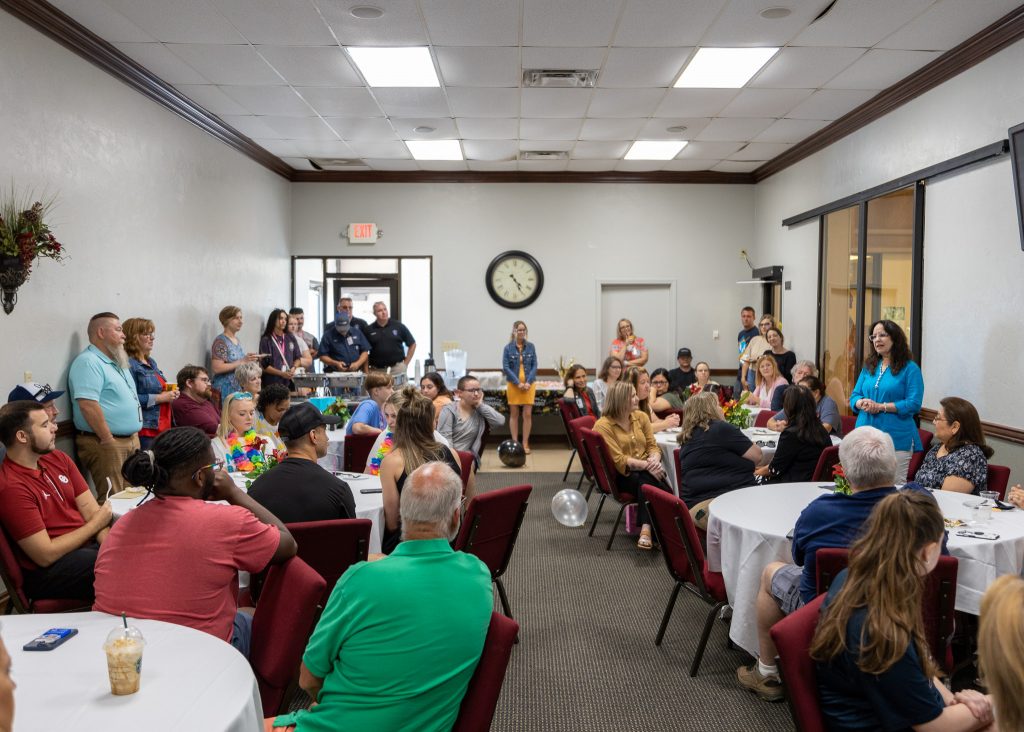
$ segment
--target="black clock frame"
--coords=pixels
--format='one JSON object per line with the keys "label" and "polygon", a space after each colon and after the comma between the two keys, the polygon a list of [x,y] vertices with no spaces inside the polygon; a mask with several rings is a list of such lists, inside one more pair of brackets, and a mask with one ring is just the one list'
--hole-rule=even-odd
{"label": "black clock frame", "polygon": [[[497,304],[509,309],[520,309],[528,306],[535,302],[542,292],[544,284],[544,275],[540,264],[536,258],[522,250],[510,250],[497,255],[489,264],[485,274],[485,283],[490,296]],[[537,283],[535,291],[525,300],[517,302],[511,302],[502,297],[495,291],[492,281],[492,275],[495,269],[504,261],[511,258],[521,258],[530,263],[537,273]]]}

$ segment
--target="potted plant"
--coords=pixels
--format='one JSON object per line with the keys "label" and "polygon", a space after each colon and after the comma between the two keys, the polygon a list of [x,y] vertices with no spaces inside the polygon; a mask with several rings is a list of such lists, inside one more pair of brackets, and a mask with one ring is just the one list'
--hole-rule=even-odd
{"label": "potted plant", "polygon": [[61,262],[66,256],[66,252],[51,231],[46,221],[53,203],[52,198],[44,203],[39,201],[29,204],[31,198],[21,199],[13,189],[0,199],[0,297],[5,313],[10,314],[17,303],[17,289],[29,279],[33,265],[39,256]]}

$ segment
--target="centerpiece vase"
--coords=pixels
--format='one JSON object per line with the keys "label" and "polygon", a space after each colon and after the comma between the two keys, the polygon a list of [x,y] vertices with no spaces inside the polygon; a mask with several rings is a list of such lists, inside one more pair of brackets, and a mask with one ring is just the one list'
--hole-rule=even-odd
{"label": "centerpiece vase", "polygon": [[0,258],[0,301],[6,314],[11,314],[17,302],[17,290],[27,280],[29,271],[22,263],[19,257],[7,256]]}

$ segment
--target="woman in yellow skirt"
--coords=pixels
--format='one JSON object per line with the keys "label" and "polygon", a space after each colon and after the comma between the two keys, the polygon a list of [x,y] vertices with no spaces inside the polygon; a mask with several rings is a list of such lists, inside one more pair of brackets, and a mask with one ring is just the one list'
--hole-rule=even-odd
{"label": "woman in yellow skirt", "polygon": [[534,345],[527,340],[528,330],[524,321],[516,321],[513,326],[510,341],[504,348],[503,357],[503,371],[508,382],[506,392],[510,415],[510,429],[512,439],[518,441],[520,412],[522,413],[523,429],[522,443],[526,453],[530,453],[529,438],[532,425],[532,410],[535,398],[537,367],[537,357]]}

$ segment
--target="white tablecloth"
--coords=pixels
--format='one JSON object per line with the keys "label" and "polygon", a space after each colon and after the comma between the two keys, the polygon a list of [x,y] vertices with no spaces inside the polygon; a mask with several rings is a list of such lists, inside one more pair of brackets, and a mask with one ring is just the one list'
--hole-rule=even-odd
{"label": "white tablecloth", "polygon": [[[20,732],[54,732],[61,730],[120,732],[200,730],[212,732],[259,732],[263,729],[260,697],[255,677],[246,659],[230,645],[200,630],[158,621],[128,619],[142,631],[145,641],[140,691],[127,697],[110,694],[103,644],[109,631],[121,624],[121,618],[97,612],[61,614],[17,615],[3,617],[2,636],[12,658],[12,677],[16,683],[15,728]],[[50,652],[23,652],[22,646],[49,628],[78,628],[79,634]]]}
{"label": "white tablecloth", "polygon": [[[814,499],[825,494],[819,483],[793,483],[756,486],[733,491],[717,498],[711,503],[708,531],[708,561],[711,569],[723,573],[730,603],[733,607],[730,635],[733,641],[751,653],[757,653],[757,634],[755,600],[763,568],[772,561],[792,562],[791,541],[785,537],[792,530],[801,511]],[[950,529],[948,545],[950,553],[959,560],[956,609],[970,614],[979,614],[981,596],[994,579],[1003,574],[1020,574],[1024,565],[1024,510],[996,512],[983,528],[1001,535],[996,541],[959,537]],[[945,518],[971,519],[970,510],[962,504],[972,497],[950,492],[934,491]]]}
{"label": "white tablecloth", "polygon": [[328,451],[326,455],[318,460],[319,464],[326,469],[333,472],[343,470],[343,447],[345,435],[345,431],[342,427],[341,429],[327,430],[328,440]]}

